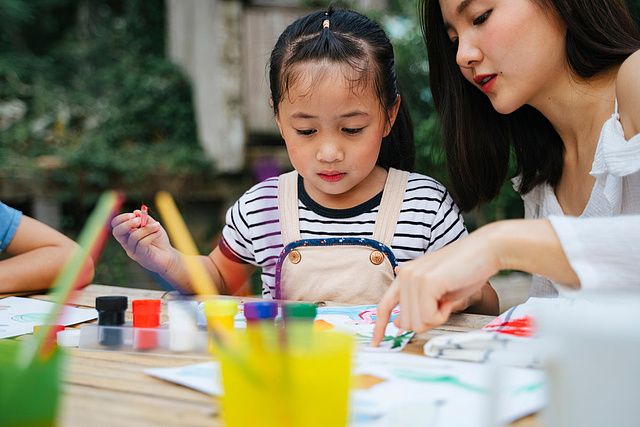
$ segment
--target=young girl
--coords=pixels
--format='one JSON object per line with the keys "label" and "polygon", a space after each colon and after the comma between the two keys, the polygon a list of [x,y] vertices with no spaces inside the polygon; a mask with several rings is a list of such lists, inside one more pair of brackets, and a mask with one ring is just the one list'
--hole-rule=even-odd
{"label": "young girl", "polygon": [[[19,211],[0,202],[0,252],[6,252],[10,257],[0,261],[0,293],[42,290],[49,288],[66,261],[73,253],[77,246],[73,241],[57,231],[38,221],[23,214]],[[93,265],[86,280],[90,281],[93,276]]]}
{"label": "young girl", "polygon": [[[377,303],[393,279],[395,265],[435,250],[467,234],[458,210],[445,187],[429,177],[399,170],[413,168],[414,150],[410,122],[397,88],[392,47],[383,30],[375,23],[356,12],[330,9],[326,12],[312,13],[292,23],[280,36],[271,54],[269,75],[275,118],[295,171],[256,184],[228,210],[220,244],[203,261],[222,292],[233,293],[245,283],[255,266],[262,268],[263,297],[319,301],[336,301],[356,304]],[[143,228],[133,213],[121,214],[113,220],[113,233],[132,259],[183,288],[189,289],[189,280],[177,252],[172,248],[162,227],[152,219]],[[485,305],[474,309],[484,311],[497,311],[497,297],[487,283],[478,293],[457,303],[459,309],[465,308],[480,300],[483,292],[494,297],[485,299]]]}
{"label": "young girl", "polygon": [[[445,322],[451,307],[450,299],[474,293],[486,279],[501,269],[517,269],[544,276],[571,287],[594,288],[637,287],[640,261],[640,83],[640,36],[622,0],[430,0],[423,2],[423,19],[430,63],[431,90],[442,125],[454,189],[464,210],[496,197],[506,177],[510,150],[515,151],[517,162],[517,188],[525,201],[525,220],[503,221],[481,228],[462,241],[406,265],[379,306],[378,341],[391,309],[399,302],[401,308],[397,323],[403,328],[421,331]],[[536,276],[531,291],[536,296],[555,296],[559,288],[555,283]]]}

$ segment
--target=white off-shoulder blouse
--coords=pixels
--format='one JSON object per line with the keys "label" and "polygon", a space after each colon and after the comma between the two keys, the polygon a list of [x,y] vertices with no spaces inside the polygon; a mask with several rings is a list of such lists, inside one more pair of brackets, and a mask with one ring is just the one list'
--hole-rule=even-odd
{"label": "white off-shoulder blouse", "polygon": [[[579,217],[565,216],[551,186],[547,184],[538,186],[524,196],[525,218],[548,218],[559,238],[566,256],[580,280],[582,289],[635,287],[640,290],[640,133],[626,140],[618,112],[617,99],[614,114],[603,124],[590,174],[596,179],[591,195],[583,212]],[[530,292],[530,296],[545,297],[557,296],[559,287],[546,278],[534,275]]]}

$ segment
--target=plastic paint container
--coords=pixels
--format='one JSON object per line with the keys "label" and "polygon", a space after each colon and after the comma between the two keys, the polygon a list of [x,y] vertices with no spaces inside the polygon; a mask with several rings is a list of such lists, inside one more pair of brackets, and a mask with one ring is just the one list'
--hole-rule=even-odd
{"label": "plastic paint container", "polygon": [[133,314],[133,324],[134,328],[146,328],[134,330],[134,348],[141,350],[149,350],[155,348],[158,344],[158,336],[156,331],[148,329],[158,328],[160,325],[160,317],[161,301],[157,299],[149,299],[145,300],[135,300],[132,302]]}
{"label": "plastic paint container", "polygon": [[[96,298],[95,303],[96,310],[98,311],[98,325],[107,326],[120,326],[124,324],[125,320],[125,314],[128,304],[128,300],[126,296],[102,296]],[[100,343],[105,346],[120,346],[122,343],[122,333],[118,330],[105,329],[100,339]]]}
{"label": "plastic paint container", "polygon": [[168,302],[167,306],[168,308],[169,322],[170,342],[169,346],[172,351],[181,352],[194,351],[198,343],[194,338],[198,332],[197,321],[197,312],[198,302],[193,300],[173,300]]}

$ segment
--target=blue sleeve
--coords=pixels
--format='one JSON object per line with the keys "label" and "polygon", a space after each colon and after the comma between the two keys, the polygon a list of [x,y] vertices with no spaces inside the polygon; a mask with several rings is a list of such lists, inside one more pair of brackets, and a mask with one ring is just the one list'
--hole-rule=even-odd
{"label": "blue sleeve", "polygon": [[0,202],[0,252],[4,251],[10,243],[14,237],[21,220],[22,212],[12,208]]}

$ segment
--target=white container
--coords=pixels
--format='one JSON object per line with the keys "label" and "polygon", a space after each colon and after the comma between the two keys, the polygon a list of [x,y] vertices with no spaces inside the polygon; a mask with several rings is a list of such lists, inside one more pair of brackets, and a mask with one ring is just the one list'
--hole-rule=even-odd
{"label": "white container", "polygon": [[614,294],[580,294],[587,297],[589,301],[581,301],[560,310],[549,310],[539,314],[540,335],[546,354],[549,391],[548,407],[543,413],[544,425],[550,427],[563,427],[570,426],[593,427],[611,426],[620,427],[635,427],[640,425],[640,292],[626,292]]}

